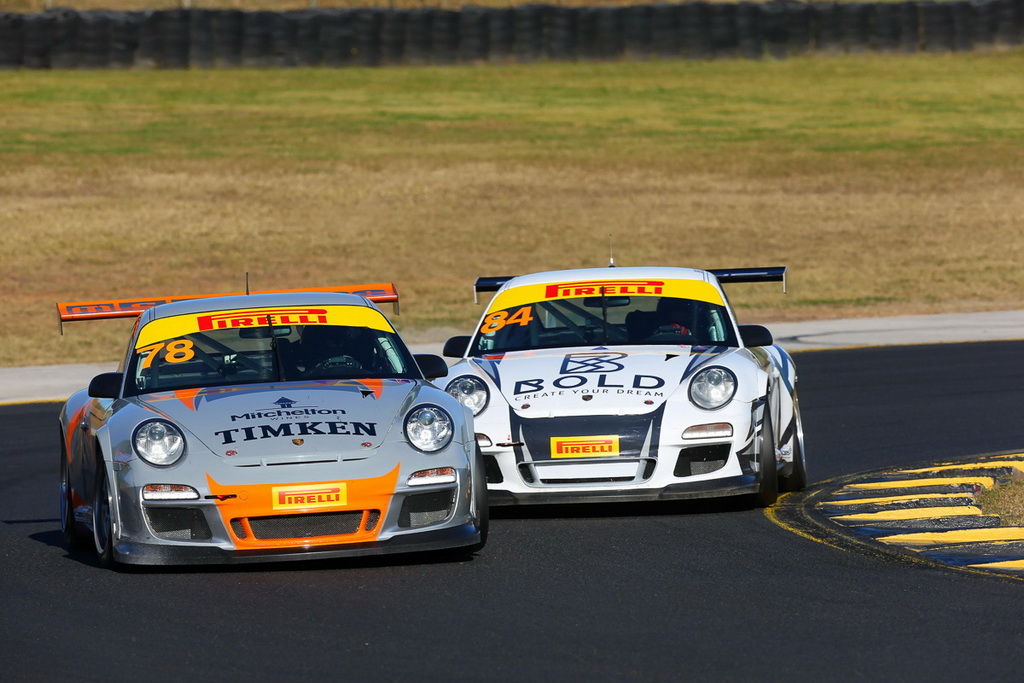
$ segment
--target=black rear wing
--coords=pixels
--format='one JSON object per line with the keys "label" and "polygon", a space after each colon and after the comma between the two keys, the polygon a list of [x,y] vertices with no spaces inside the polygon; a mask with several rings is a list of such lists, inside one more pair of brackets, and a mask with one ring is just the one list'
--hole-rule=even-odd
{"label": "black rear wing", "polygon": [[501,288],[506,282],[516,276],[508,275],[510,276],[498,276],[482,277],[478,278],[474,286],[474,303],[479,304],[478,294],[482,292],[494,292]]}
{"label": "black rear wing", "polygon": [[773,266],[775,267],[716,269],[708,269],[722,284],[738,283],[782,282],[783,286],[783,293],[787,291],[786,275],[787,271],[787,266]]}

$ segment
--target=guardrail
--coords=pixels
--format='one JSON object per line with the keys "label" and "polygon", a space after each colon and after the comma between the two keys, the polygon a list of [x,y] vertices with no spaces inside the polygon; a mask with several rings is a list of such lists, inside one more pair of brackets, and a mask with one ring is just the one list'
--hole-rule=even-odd
{"label": "guardrail", "polygon": [[107,68],[271,67],[473,63],[666,58],[784,58],[795,55],[853,52],[945,52],[1024,43],[1024,0],[976,0],[967,2],[820,3],[701,3],[587,7],[525,5],[509,8],[465,8],[461,10],[315,9],[279,12],[228,10],[168,10],[137,12],[59,10],[33,14],[0,13],[0,68],[62,69]]}

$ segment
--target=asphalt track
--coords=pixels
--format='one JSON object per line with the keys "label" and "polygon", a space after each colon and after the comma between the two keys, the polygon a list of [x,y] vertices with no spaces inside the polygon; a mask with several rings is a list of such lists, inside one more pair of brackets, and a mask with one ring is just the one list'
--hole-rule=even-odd
{"label": "asphalt track", "polygon": [[[496,511],[487,548],[470,561],[454,562],[416,558],[124,573],[100,570],[87,556],[69,555],[60,544],[56,512],[56,403],[0,407],[0,669],[5,680],[75,679],[338,680],[769,679],[1016,679],[1024,636],[1024,584],[833,549],[775,527],[761,511],[735,503],[547,507]],[[1023,447],[1024,341],[816,352],[796,356],[813,480],[870,469]]]}

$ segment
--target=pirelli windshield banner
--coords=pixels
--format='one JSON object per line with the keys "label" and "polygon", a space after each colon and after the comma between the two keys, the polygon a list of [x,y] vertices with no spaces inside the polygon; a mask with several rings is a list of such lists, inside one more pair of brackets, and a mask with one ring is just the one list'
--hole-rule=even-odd
{"label": "pirelli windshield banner", "polygon": [[222,330],[269,326],[306,325],[327,325],[361,327],[390,332],[395,332],[385,317],[377,310],[364,306],[329,305],[325,306],[298,306],[239,309],[173,316],[152,321],[141,330],[135,344],[136,349],[158,342],[191,334]]}
{"label": "pirelli windshield banner", "polygon": [[710,283],[702,280],[664,279],[647,278],[643,279],[615,279],[559,282],[555,283],[525,285],[501,292],[491,303],[488,312],[506,309],[527,304],[551,300],[599,296],[643,296],[670,297],[695,300],[720,305],[725,305],[718,289]]}

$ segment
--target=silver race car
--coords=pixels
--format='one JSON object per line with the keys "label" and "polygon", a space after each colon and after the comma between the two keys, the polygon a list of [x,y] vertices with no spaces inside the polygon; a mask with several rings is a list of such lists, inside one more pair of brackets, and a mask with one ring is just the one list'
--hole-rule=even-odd
{"label": "silver race car", "polygon": [[549,272],[517,277],[480,278],[476,291],[497,291],[473,335],[451,338],[443,354],[461,359],[449,369],[445,389],[474,412],[477,439],[484,455],[491,504],[505,504],[667,499],[751,494],[759,505],[774,504],[779,490],[803,489],[807,479],[794,363],[763,326],[737,324],[721,283],[784,281],[785,267],[710,271],[662,268],[606,268]]}
{"label": "silver race car", "polygon": [[60,504],[62,528],[68,543],[93,545],[101,563],[178,564],[281,560],[447,549],[477,550],[485,543],[488,525],[486,491],[469,409],[425,379],[444,375],[447,366],[439,356],[412,356],[388,320],[372,301],[398,303],[391,284],[363,287],[163,300],[96,301],[58,304],[61,321],[138,315],[120,371],[102,374],[68,400],[60,414]]}

